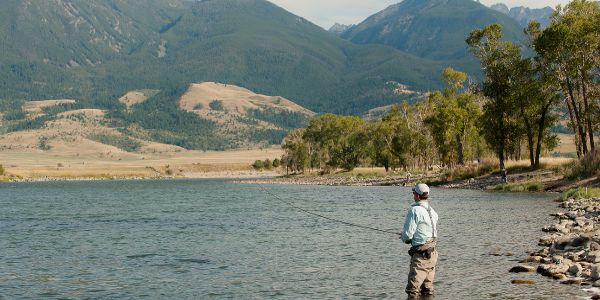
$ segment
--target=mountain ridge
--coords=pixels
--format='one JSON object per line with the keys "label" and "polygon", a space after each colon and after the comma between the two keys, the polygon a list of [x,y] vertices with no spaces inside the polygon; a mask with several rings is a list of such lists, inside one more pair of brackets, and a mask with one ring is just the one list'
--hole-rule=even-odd
{"label": "mountain ridge", "polygon": [[[369,17],[362,22],[343,34],[342,37],[359,44],[384,44],[423,58],[444,61],[472,59],[464,41],[472,30],[496,23],[503,25],[506,38],[517,41],[523,41],[522,29],[514,20],[499,12],[491,9],[477,2],[469,0],[406,0],[388,7]],[[472,63],[469,71],[474,71]]]}

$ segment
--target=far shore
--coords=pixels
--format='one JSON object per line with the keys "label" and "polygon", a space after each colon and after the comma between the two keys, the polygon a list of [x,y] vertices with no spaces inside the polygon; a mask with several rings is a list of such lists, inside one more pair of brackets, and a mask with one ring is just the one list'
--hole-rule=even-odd
{"label": "far shore", "polygon": [[382,168],[358,168],[350,172],[340,171],[324,175],[313,172],[299,175],[288,175],[283,167],[266,170],[255,170],[251,165],[257,160],[274,159],[282,157],[283,151],[279,146],[265,149],[245,149],[216,152],[190,151],[176,151],[153,153],[141,153],[113,152],[80,154],[74,155],[70,152],[44,151],[25,149],[0,151],[0,163],[4,169],[4,175],[0,177],[0,182],[92,181],[101,180],[158,180],[181,179],[230,179],[245,183],[307,185],[356,186],[402,186],[425,182],[438,187],[487,190],[493,190],[499,187],[513,191],[522,188],[526,191],[545,192],[561,192],[590,182],[576,182],[567,180],[553,167],[570,163],[569,159],[548,158],[543,160],[548,167],[537,171],[527,171],[527,161],[509,162],[508,185],[504,185],[498,172],[479,176],[460,178],[447,178],[441,170],[412,174],[403,171],[387,172]]}
{"label": "far shore", "polygon": [[56,150],[44,151],[33,149],[0,150],[0,163],[4,170],[4,175],[0,175],[0,181],[61,181],[124,180],[166,179],[187,178],[191,179],[208,178],[234,179],[253,178],[270,178],[280,175],[276,170],[256,170],[252,167],[253,161],[280,158],[283,151],[278,147],[263,149],[245,149],[226,151],[172,151],[145,153],[131,153],[120,151],[93,152],[87,153],[81,151],[76,154],[72,151],[60,151]]}

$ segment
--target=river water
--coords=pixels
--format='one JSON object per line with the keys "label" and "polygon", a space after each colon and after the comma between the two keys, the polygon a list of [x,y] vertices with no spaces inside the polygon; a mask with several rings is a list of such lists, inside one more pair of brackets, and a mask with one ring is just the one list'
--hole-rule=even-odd
{"label": "river water", "polygon": [[[276,201],[258,186],[213,180],[127,181],[0,184],[0,299],[143,299],[326,299],[405,298],[404,288],[408,271],[408,248],[394,236],[351,227],[312,217]],[[551,222],[549,214],[558,210],[552,195],[487,193],[478,191],[432,189],[433,206],[440,215],[439,234],[440,261],[435,285],[438,299],[577,299],[587,295],[580,287],[563,285],[535,274],[511,274],[507,271],[530,251],[535,250],[541,227]],[[269,191],[306,209],[332,217],[389,230],[400,230],[406,210],[411,204],[410,188],[384,187],[266,186]],[[533,279],[536,285],[511,285],[511,279]]]}

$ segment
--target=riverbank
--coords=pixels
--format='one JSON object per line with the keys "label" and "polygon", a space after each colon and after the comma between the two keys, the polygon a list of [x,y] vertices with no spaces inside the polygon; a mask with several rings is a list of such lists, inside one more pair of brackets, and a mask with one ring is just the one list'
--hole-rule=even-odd
{"label": "riverbank", "polygon": [[[451,174],[444,172],[432,172],[417,174],[413,174],[406,172],[392,172],[386,173],[383,169],[373,168],[358,168],[350,172],[340,172],[329,174],[308,173],[297,175],[290,175],[264,179],[244,180],[244,183],[299,185],[355,186],[400,186],[413,185],[417,183],[424,183],[442,188],[486,190],[495,191],[528,192],[562,192],[578,186],[599,184],[595,178],[586,180],[572,180],[565,178],[564,164],[572,163],[572,160],[554,160],[548,160],[544,168],[534,171],[530,171],[524,162],[513,162],[509,169],[506,182],[504,182],[499,172],[483,171],[475,168],[461,171]],[[479,172],[484,174],[478,176]]]}
{"label": "riverbank", "polygon": [[[531,255],[521,261],[522,265],[512,268],[510,272],[536,272],[542,275],[559,281],[564,284],[579,285],[583,287],[591,287],[597,289],[588,289],[593,295],[592,299],[600,299],[600,276],[600,229],[598,225],[600,221],[600,190],[594,189],[581,188],[566,194],[567,199],[560,202],[561,211],[553,215],[555,219],[554,223],[541,229],[548,234],[540,238],[538,245],[544,248],[529,254]],[[578,199],[568,196],[577,193],[581,193],[596,197]]]}

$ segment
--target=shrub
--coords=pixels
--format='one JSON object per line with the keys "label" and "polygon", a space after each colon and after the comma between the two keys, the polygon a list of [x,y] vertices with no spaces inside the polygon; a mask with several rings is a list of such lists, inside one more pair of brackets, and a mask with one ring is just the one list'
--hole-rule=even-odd
{"label": "shrub", "polygon": [[589,153],[580,160],[572,169],[568,177],[568,178],[572,179],[581,178],[588,178],[596,175],[600,169],[600,149],[598,149],[593,152]]}
{"label": "shrub", "polygon": [[46,151],[51,149],[51,147],[48,143],[48,137],[39,137],[38,142],[38,148],[42,150]]}
{"label": "shrub", "polygon": [[201,103],[197,103],[199,104],[194,105],[193,110],[202,110],[204,107],[205,106]]}
{"label": "shrub", "polygon": [[263,168],[268,170],[272,169],[272,165],[273,167],[271,160],[267,159],[263,161]]}
{"label": "shrub", "polygon": [[257,160],[253,163],[252,167],[257,170],[260,170],[264,168],[264,164],[263,161],[259,160]]}
{"label": "shrub", "polygon": [[561,197],[562,200],[573,199],[581,199],[596,198],[600,197],[600,188],[599,188],[578,187],[567,191],[562,194]]}
{"label": "shrub", "polygon": [[277,168],[281,166],[281,162],[280,159],[277,158],[273,160],[272,165],[275,168]]}
{"label": "shrub", "polygon": [[0,164],[0,176],[4,175],[5,173],[5,171],[3,165]]}
{"label": "shrub", "polygon": [[223,104],[221,100],[214,100],[209,103],[209,107],[213,110],[218,111],[223,111],[225,110]]}

